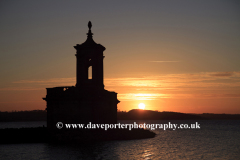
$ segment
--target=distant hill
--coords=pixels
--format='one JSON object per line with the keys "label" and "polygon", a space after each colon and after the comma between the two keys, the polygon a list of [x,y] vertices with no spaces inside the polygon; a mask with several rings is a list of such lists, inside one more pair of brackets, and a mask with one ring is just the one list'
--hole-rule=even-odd
{"label": "distant hill", "polygon": [[127,112],[119,112],[118,115],[118,119],[121,120],[190,120],[194,119],[195,120],[199,120],[204,119],[204,118],[198,115],[189,114],[174,112],[161,112],[149,110],[134,109]]}
{"label": "distant hill", "polygon": [[[210,113],[196,114],[190,114],[175,112],[161,112],[149,110],[134,109],[127,112],[117,112],[118,120],[240,120],[240,114],[214,114]],[[45,110],[35,110],[31,111],[26,111],[6,112],[0,112],[0,122],[19,121],[46,121],[47,119],[47,111]]]}
{"label": "distant hill", "polygon": [[240,114],[218,114],[208,113],[204,113],[202,114],[197,114],[200,116],[204,118],[205,119],[210,119],[225,120],[240,120]]}
{"label": "distant hill", "polygon": [[212,114],[208,113],[200,114],[190,114],[175,112],[161,112],[149,110],[134,109],[127,112],[118,112],[118,119],[121,120],[240,120],[240,114]]}

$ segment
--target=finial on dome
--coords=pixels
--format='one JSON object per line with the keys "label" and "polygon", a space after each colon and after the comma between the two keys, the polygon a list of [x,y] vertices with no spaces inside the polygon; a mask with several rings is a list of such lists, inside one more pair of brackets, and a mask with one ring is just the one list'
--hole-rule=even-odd
{"label": "finial on dome", "polygon": [[91,30],[92,24],[90,20],[88,23],[88,27],[90,31]]}
{"label": "finial on dome", "polygon": [[93,33],[91,31],[92,24],[90,20],[88,23],[88,27],[89,29],[88,34],[87,32],[88,37],[92,37]]}

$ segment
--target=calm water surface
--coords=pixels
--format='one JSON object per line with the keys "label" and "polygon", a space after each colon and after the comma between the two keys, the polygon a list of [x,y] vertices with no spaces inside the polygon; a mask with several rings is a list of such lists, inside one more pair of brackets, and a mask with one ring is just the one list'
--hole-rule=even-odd
{"label": "calm water surface", "polygon": [[[50,144],[46,143],[24,144],[6,144],[0,145],[0,159],[12,160],[13,159],[40,159],[44,160],[59,159],[84,159],[88,160],[97,159],[152,159],[240,159],[240,121],[199,121],[201,129],[188,129],[166,130],[166,131],[159,129],[153,131],[158,135],[154,138],[138,140],[120,141],[113,141],[87,144],[63,145]],[[19,122],[15,123],[11,122],[13,126],[17,127],[24,124],[28,128],[27,124],[33,127],[46,125],[46,122]],[[168,121],[119,121],[122,123],[131,123],[135,122],[140,123],[152,123],[157,124],[170,122]],[[176,123],[181,124],[181,123],[188,124],[194,123],[197,121],[169,121],[172,123]],[[0,123],[0,128],[5,128],[6,123]]]}

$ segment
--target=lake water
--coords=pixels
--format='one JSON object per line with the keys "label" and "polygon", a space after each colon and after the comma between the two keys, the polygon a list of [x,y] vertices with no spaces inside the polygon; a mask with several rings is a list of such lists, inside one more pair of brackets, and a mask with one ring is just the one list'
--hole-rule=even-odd
{"label": "lake water", "polygon": [[[119,141],[112,141],[96,143],[86,144],[60,145],[44,143],[24,144],[0,144],[0,159],[10,160],[23,159],[39,159],[43,160],[60,159],[82,159],[91,160],[95,159],[99,160],[106,159],[145,159],[143,160],[152,159],[236,159],[240,160],[240,121],[233,121],[229,120],[225,121],[209,121],[197,121],[200,125],[201,129],[188,129],[166,130],[159,129],[152,131],[157,134],[155,138],[137,140]],[[5,122],[0,124],[0,128],[6,128],[3,126],[20,127],[34,127],[46,125],[46,122]],[[170,122],[180,124],[189,124],[197,122],[195,121],[187,121],[119,121],[122,123],[134,123],[132,122],[143,123],[162,124]]]}

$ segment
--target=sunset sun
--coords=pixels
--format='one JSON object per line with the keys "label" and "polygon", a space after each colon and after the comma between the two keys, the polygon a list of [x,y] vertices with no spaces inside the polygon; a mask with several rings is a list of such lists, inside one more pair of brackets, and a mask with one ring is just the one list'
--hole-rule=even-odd
{"label": "sunset sun", "polygon": [[139,109],[145,109],[145,104],[143,103],[141,103],[138,105]]}

